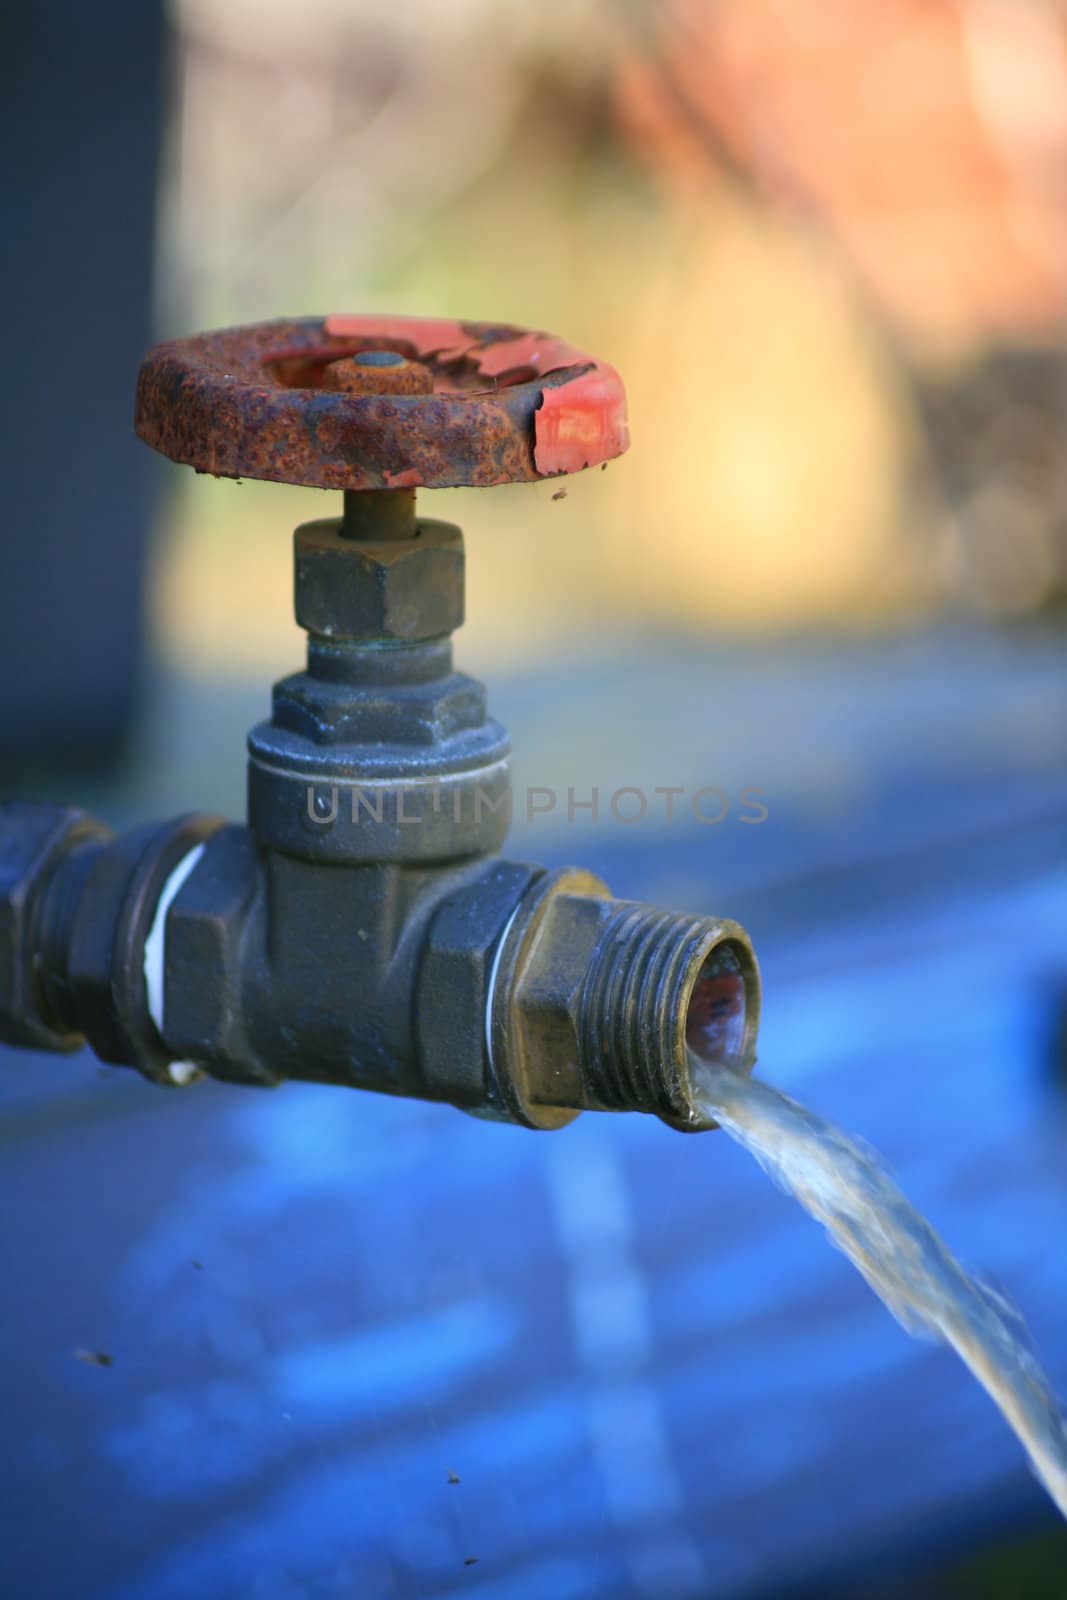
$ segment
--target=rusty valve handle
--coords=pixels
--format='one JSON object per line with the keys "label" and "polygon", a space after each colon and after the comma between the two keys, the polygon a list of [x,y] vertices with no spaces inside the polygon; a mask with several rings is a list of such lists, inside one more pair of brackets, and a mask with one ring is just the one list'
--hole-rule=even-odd
{"label": "rusty valve handle", "polygon": [[212,332],[163,344],[148,354],[139,376],[135,423],[140,438],[170,458],[216,476],[253,478],[348,491],[491,485],[571,473],[612,459],[628,447],[625,394],[616,370],[552,336],[503,325],[369,314],[272,321]]}

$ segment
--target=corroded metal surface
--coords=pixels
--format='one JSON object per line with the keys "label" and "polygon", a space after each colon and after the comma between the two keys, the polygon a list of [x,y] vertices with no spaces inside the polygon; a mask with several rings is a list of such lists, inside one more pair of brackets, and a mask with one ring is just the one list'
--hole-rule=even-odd
{"label": "corroded metal surface", "polygon": [[[628,447],[624,389],[615,370],[552,336],[500,325],[380,315],[339,316],[274,321],[212,332],[160,345],[147,356],[139,376],[135,421],[140,438],[172,459],[217,476],[246,477],[345,490],[497,484],[577,471],[617,456]],[[429,392],[364,393],[334,386],[352,372],[352,358],[372,350],[396,352]]]}

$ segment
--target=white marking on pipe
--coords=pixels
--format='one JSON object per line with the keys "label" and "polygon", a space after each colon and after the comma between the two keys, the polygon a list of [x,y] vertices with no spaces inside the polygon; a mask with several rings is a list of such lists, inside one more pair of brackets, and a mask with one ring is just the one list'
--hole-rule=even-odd
{"label": "white marking on pipe", "polygon": [[492,1038],[492,1011],[499,968],[504,947],[521,906],[521,899],[505,925],[497,944],[492,963],[487,990],[485,1013],[485,1041],[490,1070],[494,1070]]}
{"label": "white marking on pipe", "polygon": [[[143,964],[148,1010],[158,1032],[164,1041],[164,1015],[165,933],[167,915],[173,901],[202,856],[205,846],[202,842],[191,849],[179,862],[163,885],[144,946]],[[195,1063],[174,1061],[169,1068],[171,1078],[178,1086],[184,1086],[196,1076],[198,1069]]]}

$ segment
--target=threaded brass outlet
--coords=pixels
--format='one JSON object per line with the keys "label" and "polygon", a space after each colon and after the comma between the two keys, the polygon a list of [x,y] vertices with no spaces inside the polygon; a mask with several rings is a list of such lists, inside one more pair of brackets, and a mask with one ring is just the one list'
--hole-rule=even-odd
{"label": "threaded brass outlet", "polygon": [[526,895],[503,938],[490,1003],[489,1031],[496,1088],[520,1120],[543,1129],[562,1126],[582,1109],[651,1111],[680,1129],[708,1126],[695,1104],[689,1077],[689,1052],[748,1071],[754,1062],[760,995],[757,961],[745,931],[735,922],[659,910],[638,903],[612,900],[602,881],[583,871],[566,870],[541,878]]}

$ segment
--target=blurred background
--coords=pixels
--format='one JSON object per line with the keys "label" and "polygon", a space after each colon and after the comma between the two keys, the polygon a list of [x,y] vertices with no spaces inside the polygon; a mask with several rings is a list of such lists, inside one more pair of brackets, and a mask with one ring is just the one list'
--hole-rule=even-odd
{"label": "blurred background", "polygon": [[[515,854],[589,864],[621,894],[738,916],[764,955],[767,1014],[761,1071],[876,1142],[961,1255],[1018,1298],[1062,1390],[1067,1384],[1064,817],[1067,812],[1067,5],[1051,0],[251,0],[100,0],[90,8],[44,0],[4,19],[9,335],[4,448],[9,522],[0,557],[0,770],[6,791],[78,800],[118,824],[192,808],[243,814],[243,733],[303,649],[291,612],[290,529],[333,508],[313,491],[211,480],[151,459],[131,433],[135,369],[152,339],[273,316],[367,310],[504,320],[560,333],[618,367],[629,393],[633,449],[601,475],[431,497],[467,533],[469,618],[457,650],[513,733],[518,785],[716,784],[765,792],[764,828],[518,827]],[[6,1449],[13,1592],[49,1595],[436,1595],[1063,1595],[1067,1548],[1003,1428],[946,1355],[910,1343],[741,1155],[648,1126],[585,1118],[559,1145],[421,1108],[288,1088],[268,1101],[210,1084],[174,1106],[122,1072],[0,1056],[5,1252],[16,1304],[0,1342],[14,1425]],[[103,1341],[115,1366],[93,1371],[70,1352]]]}
{"label": "blurred background", "polygon": [[[1067,43],[1059,5],[1005,1],[799,5],[786,0],[547,0],[535,6],[476,0],[406,5],[350,0],[188,0],[174,7],[173,85],[161,187],[159,321],[171,333],[296,311],[358,308],[484,316],[555,329],[609,358],[626,376],[636,449],[601,482],[578,481],[549,509],[550,487],[448,497],[474,552],[467,652],[481,663],[515,660],[590,625],[641,622],[686,630],[885,629],[942,614],[1013,619],[1049,614],[1062,602],[1067,561],[1067,468],[1057,446],[1065,377],[1060,335],[1067,284]],[[286,510],[270,490],[184,482],[175,487],[153,591],[157,634],[169,655],[207,667],[277,663],[288,619],[288,572],[262,551],[263,524],[284,528]],[[246,605],[237,631],[228,599],[238,573]]]}

